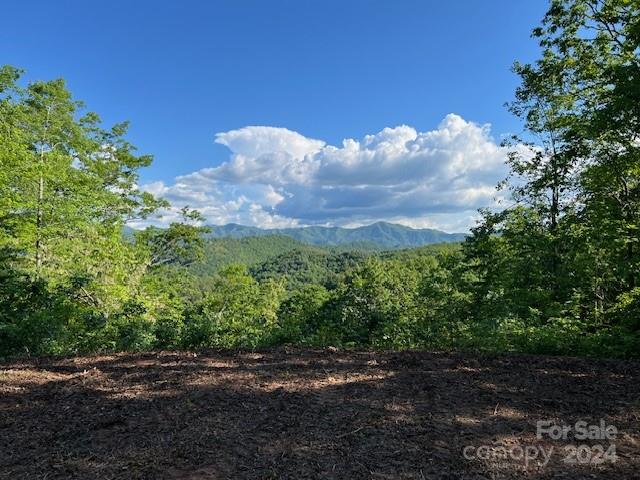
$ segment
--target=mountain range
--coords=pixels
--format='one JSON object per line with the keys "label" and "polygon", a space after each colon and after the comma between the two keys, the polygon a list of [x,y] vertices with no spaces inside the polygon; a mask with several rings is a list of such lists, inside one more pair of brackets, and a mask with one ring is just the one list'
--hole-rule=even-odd
{"label": "mountain range", "polygon": [[353,228],[314,226],[291,228],[265,229],[231,223],[220,226],[209,225],[211,231],[206,235],[210,238],[235,238],[256,237],[276,235],[287,236],[304,243],[319,246],[362,245],[374,245],[388,249],[416,247],[436,243],[458,242],[464,240],[467,234],[459,233],[448,233],[434,229],[416,229],[401,225],[385,222],[378,222],[370,225]]}

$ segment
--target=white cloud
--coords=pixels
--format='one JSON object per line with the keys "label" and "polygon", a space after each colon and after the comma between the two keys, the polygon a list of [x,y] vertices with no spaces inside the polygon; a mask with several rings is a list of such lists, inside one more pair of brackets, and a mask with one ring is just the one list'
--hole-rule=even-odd
{"label": "white cloud", "polygon": [[227,146],[233,153],[230,161],[214,169],[212,173],[218,180],[237,183],[273,183],[280,184],[292,182],[297,183],[303,183],[308,180],[315,166],[313,156],[320,151],[326,144],[322,141],[307,138],[297,133],[284,128],[252,126],[217,134],[215,142]]}
{"label": "white cloud", "polygon": [[172,212],[185,205],[199,209],[211,224],[234,222],[265,227],[277,227],[310,224],[356,225],[379,220],[393,221],[416,227],[425,226],[452,231],[464,231],[475,224],[477,208],[495,206],[497,193],[494,186],[506,175],[506,151],[491,138],[489,126],[472,123],[454,114],[448,114],[435,130],[420,132],[409,126],[386,128],[374,135],[368,135],[360,140],[345,139],[339,148],[283,128],[252,126],[217,134],[216,142],[229,147],[231,154],[229,160],[216,167],[207,168],[176,178],[172,185],[156,181],[143,186],[144,190],[164,197],[175,206]]}

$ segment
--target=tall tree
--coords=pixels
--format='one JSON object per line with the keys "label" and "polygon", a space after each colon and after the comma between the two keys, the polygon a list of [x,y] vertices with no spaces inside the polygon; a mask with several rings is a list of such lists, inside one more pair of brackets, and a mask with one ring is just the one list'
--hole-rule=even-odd
{"label": "tall tree", "polygon": [[0,248],[12,250],[15,254],[4,261],[18,265],[34,279],[45,282],[52,288],[73,289],[79,300],[94,307],[115,308],[119,300],[126,295],[127,285],[138,280],[142,271],[139,267],[138,254],[131,244],[122,241],[121,231],[125,221],[151,213],[162,203],[137,189],[138,169],[151,163],[151,156],[136,156],[134,147],[125,140],[127,124],[120,124],[108,129],[102,127],[99,117],[93,113],[83,113],[81,103],[73,99],[63,80],[39,81],[23,87],[19,83],[21,71],[11,67],[3,67],[0,71],[0,160],[2,173],[0,177]]}
{"label": "tall tree", "polygon": [[[480,280],[479,296],[487,298],[498,293],[513,300],[519,316],[528,306],[537,310],[548,304],[543,316],[558,315],[558,305],[583,317],[598,318],[619,295],[636,287],[640,270],[640,167],[640,69],[640,2],[636,0],[552,0],[541,26],[533,31],[542,49],[541,57],[532,64],[515,64],[515,70],[522,80],[509,109],[524,122],[525,134],[512,139],[510,161],[512,175],[507,183],[520,207],[488,215],[466,248],[470,257],[475,257]],[[532,303],[529,292],[551,290],[551,296]]]}
{"label": "tall tree", "polygon": [[602,270],[615,271],[616,275],[597,283],[593,296],[605,303],[620,293],[637,286],[640,272],[640,253],[638,249],[640,229],[640,61],[640,2],[636,0],[554,0],[540,28],[534,32],[544,50],[545,65],[559,73],[575,98],[569,111],[560,117],[566,128],[562,133],[562,140],[569,145],[576,154],[586,157],[584,167],[580,172],[579,217],[586,227],[584,235],[589,241],[588,249],[596,256],[591,263],[599,266],[591,271],[595,275],[602,275]]}

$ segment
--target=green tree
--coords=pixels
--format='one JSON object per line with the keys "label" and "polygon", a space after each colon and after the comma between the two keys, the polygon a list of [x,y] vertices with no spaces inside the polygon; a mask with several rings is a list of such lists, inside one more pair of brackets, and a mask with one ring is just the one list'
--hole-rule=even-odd
{"label": "green tree", "polygon": [[[578,155],[585,159],[579,173],[579,190],[577,196],[580,206],[576,215],[582,225],[583,257],[590,253],[595,256],[589,263],[598,266],[589,273],[601,277],[592,283],[591,298],[595,306],[594,313],[599,313],[620,294],[636,286],[640,267],[639,237],[640,207],[640,146],[638,139],[640,132],[640,3],[636,0],[555,0],[551,5],[541,27],[534,32],[544,50],[540,71],[553,69],[560,75],[575,98],[567,112],[559,116],[565,127],[561,139]],[[601,272],[616,271],[615,278],[609,278]]]}
{"label": "green tree", "polygon": [[204,220],[199,212],[183,207],[182,212],[182,222],[173,222],[166,228],[150,227],[135,233],[136,243],[147,252],[148,267],[153,270],[167,265],[187,267],[204,259],[204,240],[203,235],[208,232],[209,228],[196,225]]}
{"label": "green tree", "polygon": [[239,265],[230,265],[221,271],[201,303],[187,313],[185,343],[188,347],[239,347],[255,347],[265,343],[276,326],[276,314],[284,294],[284,286],[280,283],[273,281],[258,283],[247,273],[246,267]]}
{"label": "green tree", "polygon": [[278,327],[274,334],[273,343],[303,343],[315,343],[314,335],[323,322],[325,313],[323,309],[331,297],[330,293],[323,285],[309,284],[296,289],[287,299],[283,301],[278,312]]}
{"label": "green tree", "polygon": [[510,110],[524,121],[526,142],[517,137],[512,143],[510,188],[518,205],[498,213],[485,213],[484,221],[465,244],[466,262],[475,274],[474,295],[479,308],[475,316],[477,321],[493,324],[497,333],[506,324],[513,339],[518,336],[525,342],[516,347],[528,349],[537,341],[545,352],[556,352],[580,341],[593,353],[597,347],[604,350],[613,344],[626,345],[636,334],[624,329],[620,320],[623,310],[633,315],[637,304],[634,299],[640,261],[639,243],[640,182],[639,171],[640,37],[639,33],[640,3],[636,0],[553,0],[541,26],[533,31],[543,52],[534,64],[516,64],[515,69],[522,79]]}
{"label": "green tree", "polygon": [[337,288],[334,312],[329,318],[333,317],[334,328],[338,331],[343,343],[350,345],[368,345],[372,344],[401,347],[411,346],[416,318],[417,296],[419,281],[419,275],[417,271],[400,262],[390,260],[382,261],[374,258],[367,260],[347,275],[344,282]]}
{"label": "green tree", "polygon": [[82,104],[74,100],[62,80],[32,82],[24,87],[19,84],[21,72],[11,66],[0,69],[0,229],[0,248],[3,252],[3,271],[12,273],[14,291],[7,294],[30,298],[30,314],[16,318],[6,317],[7,327],[15,332],[22,328],[27,341],[31,322],[38,322],[43,341],[75,328],[70,322],[83,323],[82,318],[94,317],[92,309],[104,318],[118,311],[130,297],[145,271],[135,245],[123,241],[121,233],[125,221],[147,216],[161,203],[137,189],[137,170],[151,162],[151,157],[135,155],[133,146],[125,140],[126,124],[119,124],[110,129],[102,129],[98,115],[82,112]]}

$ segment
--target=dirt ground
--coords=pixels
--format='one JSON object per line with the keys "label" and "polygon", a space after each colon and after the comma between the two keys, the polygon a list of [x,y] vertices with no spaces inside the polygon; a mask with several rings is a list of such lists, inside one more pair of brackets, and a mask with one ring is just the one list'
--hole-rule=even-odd
{"label": "dirt ground", "polygon": [[[371,479],[640,478],[640,362],[529,356],[485,356],[420,352],[388,353],[283,349],[259,352],[212,352],[199,354],[166,352],[52,359],[31,359],[0,363],[0,479],[44,479],[65,478],[100,479]],[[576,439],[576,421],[599,426],[601,420],[619,432],[608,439]],[[536,421],[574,427],[566,439],[536,438]],[[546,465],[540,447],[549,453]]]}

